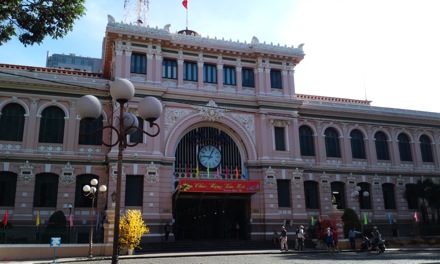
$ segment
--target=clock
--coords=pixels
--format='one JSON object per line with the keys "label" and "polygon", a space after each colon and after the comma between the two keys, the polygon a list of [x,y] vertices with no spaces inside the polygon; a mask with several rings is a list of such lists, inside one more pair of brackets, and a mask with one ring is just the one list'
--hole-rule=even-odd
{"label": "clock", "polygon": [[221,160],[221,154],[220,150],[216,147],[212,145],[206,145],[200,149],[198,157],[201,164],[202,165],[207,168],[214,168],[218,166],[220,164]]}

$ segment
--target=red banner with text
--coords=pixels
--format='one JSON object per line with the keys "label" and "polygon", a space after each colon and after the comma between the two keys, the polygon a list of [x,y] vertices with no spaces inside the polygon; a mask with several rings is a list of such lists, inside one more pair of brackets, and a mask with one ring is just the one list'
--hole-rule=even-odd
{"label": "red banner with text", "polygon": [[255,193],[260,191],[260,181],[256,180],[248,180],[244,181],[236,180],[211,180],[189,179],[179,179],[179,190],[182,192],[195,192],[218,193]]}

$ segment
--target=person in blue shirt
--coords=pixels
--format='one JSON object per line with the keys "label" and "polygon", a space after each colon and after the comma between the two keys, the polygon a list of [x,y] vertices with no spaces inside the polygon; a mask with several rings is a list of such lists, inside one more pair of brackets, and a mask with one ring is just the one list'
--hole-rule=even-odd
{"label": "person in blue shirt", "polygon": [[351,249],[355,250],[356,249],[356,245],[355,240],[357,234],[361,234],[361,232],[355,230],[355,227],[352,227],[349,231],[349,240],[351,248]]}

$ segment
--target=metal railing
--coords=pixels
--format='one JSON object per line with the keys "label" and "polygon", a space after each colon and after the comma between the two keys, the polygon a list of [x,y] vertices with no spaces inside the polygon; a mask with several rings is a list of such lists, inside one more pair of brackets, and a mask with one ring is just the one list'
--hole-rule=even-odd
{"label": "metal railing", "polygon": [[[61,237],[61,243],[66,244],[74,244],[89,243],[90,227],[88,226],[81,226],[79,227],[75,227],[55,230],[43,227],[38,228],[36,227],[16,227],[4,229],[0,229],[0,244],[50,244],[51,237]],[[93,243],[102,243],[104,239],[104,232],[101,228],[97,230],[94,230],[94,234]]]}

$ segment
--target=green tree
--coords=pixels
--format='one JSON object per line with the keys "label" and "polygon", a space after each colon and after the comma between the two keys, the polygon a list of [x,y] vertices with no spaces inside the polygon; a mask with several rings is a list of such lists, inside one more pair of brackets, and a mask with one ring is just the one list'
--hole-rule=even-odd
{"label": "green tree", "polygon": [[44,234],[43,239],[45,243],[49,243],[52,236],[53,237],[62,237],[63,242],[64,241],[66,240],[67,230],[67,220],[65,214],[60,210],[58,210],[51,215],[48,220],[45,233]]}
{"label": "green tree", "polygon": [[[436,184],[430,179],[425,179],[423,180],[418,180],[417,184],[416,184],[415,188],[410,190],[411,194],[416,197],[421,201],[420,208],[422,216],[422,220],[424,223],[435,222],[435,215],[437,215],[437,222],[440,222],[440,184]],[[407,189],[404,194],[407,199],[411,199]],[[430,209],[432,213],[431,218],[433,219],[429,219],[428,214],[428,209]]]}
{"label": "green tree", "polygon": [[50,36],[54,39],[63,38],[73,27],[74,21],[85,14],[84,0],[2,0],[0,11],[0,46],[9,41],[14,36],[18,36],[19,41],[25,46],[36,44],[41,44],[43,40],[46,36]]}
{"label": "green tree", "polygon": [[351,228],[354,227],[357,231],[361,230],[361,223],[359,218],[357,214],[354,210],[350,208],[346,208],[341,218],[344,223],[344,233],[345,237],[348,237],[348,233]]}

